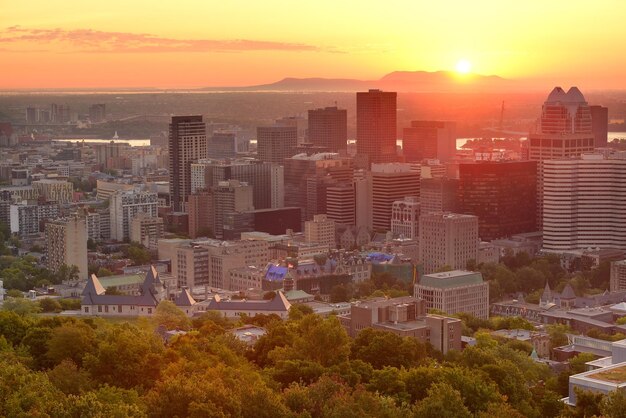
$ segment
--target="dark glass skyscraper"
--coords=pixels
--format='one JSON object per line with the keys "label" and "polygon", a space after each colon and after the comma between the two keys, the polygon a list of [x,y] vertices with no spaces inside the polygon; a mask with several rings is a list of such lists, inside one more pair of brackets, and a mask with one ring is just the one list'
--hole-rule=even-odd
{"label": "dark glass skyscraper", "polygon": [[172,208],[174,212],[185,211],[188,196],[191,192],[191,163],[207,156],[207,149],[206,126],[202,119],[201,114],[196,116],[173,116],[169,128],[169,141],[168,139],[169,158],[170,196]]}

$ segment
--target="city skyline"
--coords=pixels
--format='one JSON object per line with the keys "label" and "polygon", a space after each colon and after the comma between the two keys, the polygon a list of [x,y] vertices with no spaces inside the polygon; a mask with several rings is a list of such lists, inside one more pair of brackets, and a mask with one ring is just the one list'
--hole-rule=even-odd
{"label": "city skyline", "polygon": [[616,53],[625,34],[620,21],[622,5],[607,1],[587,7],[566,7],[562,1],[546,3],[532,1],[511,5],[489,0],[471,3],[453,2],[439,5],[400,1],[393,4],[380,3],[364,8],[352,1],[329,5],[326,1],[290,8],[276,1],[226,3],[183,1],[178,9],[137,0],[130,5],[117,1],[91,5],[87,11],[79,2],[65,0],[63,9],[45,2],[6,4],[0,19],[0,59],[13,65],[5,66],[1,89],[150,87],[183,88],[214,86],[233,87],[271,83],[286,77],[352,78],[362,80],[374,80],[397,70],[452,71],[461,77],[468,71],[485,75],[497,75],[539,89],[551,84],[579,85],[589,89],[626,89],[626,81],[621,73],[626,58]]}

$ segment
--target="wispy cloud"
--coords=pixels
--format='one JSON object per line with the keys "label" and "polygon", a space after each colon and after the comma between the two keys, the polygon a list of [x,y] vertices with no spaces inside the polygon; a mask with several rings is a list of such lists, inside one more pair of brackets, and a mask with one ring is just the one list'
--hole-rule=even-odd
{"label": "wispy cloud", "polygon": [[0,31],[0,46],[19,45],[19,50],[23,51],[25,45],[31,45],[40,51],[43,44],[50,49],[61,49],[72,52],[107,53],[152,53],[175,52],[232,52],[255,51],[317,51],[338,52],[333,50],[306,44],[243,39],[220,40],[216,39],[181,39],[161,37],[145,33],[111,32],[88,29],[65,30],[60,28],[52,29],[42,29],[24,28],[20,26],[12,26]]}

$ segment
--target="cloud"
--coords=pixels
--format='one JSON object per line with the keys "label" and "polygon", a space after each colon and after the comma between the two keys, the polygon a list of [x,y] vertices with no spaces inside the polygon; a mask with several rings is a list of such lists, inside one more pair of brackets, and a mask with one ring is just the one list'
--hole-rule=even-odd
{"label": "cloud", "polygon": [[305,44],[242,39],[219,40],[215,39],[180,39],[161,37],[145,33],[112,32],[87,29],[64,30],[59,28],[53,29],[42,29],[24,28],[20,26],[12,26],[0,31],[0,45],[19,45],[22,51],[25,44],[32,44],[40,49],[42,44],[50,46],[54,44],[56,50],[60,48],[74,52],[105,53],[152,53],[175,52],[233,52],[256,51],[321,51],[325,49],[312,45]]}

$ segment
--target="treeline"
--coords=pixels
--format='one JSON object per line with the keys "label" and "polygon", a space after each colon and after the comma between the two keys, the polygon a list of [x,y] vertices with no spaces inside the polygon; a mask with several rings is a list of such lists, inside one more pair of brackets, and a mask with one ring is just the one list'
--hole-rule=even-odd
{"label": "treeline", "polygon": [[[566,395],[567,381],[529,358],[530,345],[518,342],[502,343],[482,332],[475,333],[478,345],[444,356],[417,340],[371,329],[363,330],[355,340],[349,338],[336,317],[320,318],[305,307],[294,305],[286,322],[274,316],[243,317],[237,325],[212,313],[190,320],[170,303],[161,303],[154,318],[129,322],[23,315],[10,311],[0,311],[0,416],[109,417],[398,417],[491,417],[495,416],[526,417],[582,416],[579,409],[567,409],[559,399]],[[269,331],[251,348],[233,337],[229,330],[245,322],[263,326]],[[172,338],[167,345],[155,331],[155,327],[189,329],[189,333]],[[590,408],[608,408],[606,400],[596,399]]]}
{"label": "treeline", "polygon": [[555,255],[549,255],[530,257],[525,251],[514,255],[509,251],[501,258],[500,263],[485,263],[477,264],[471,260],[467,267],[471,270],[479,270],[490,285],[490,302],[498,301],[514,295],[519,292],[526,294],[526,302],[538,303],[547,282],[553,291],[560,292],[569,283],[580,297],[586,293],[599,293],[609,288],[610,274],[610,262],[606,261],[594,268],[590,266],[578,264],[572,267],[573,273],[562,268],[560,258]]}

